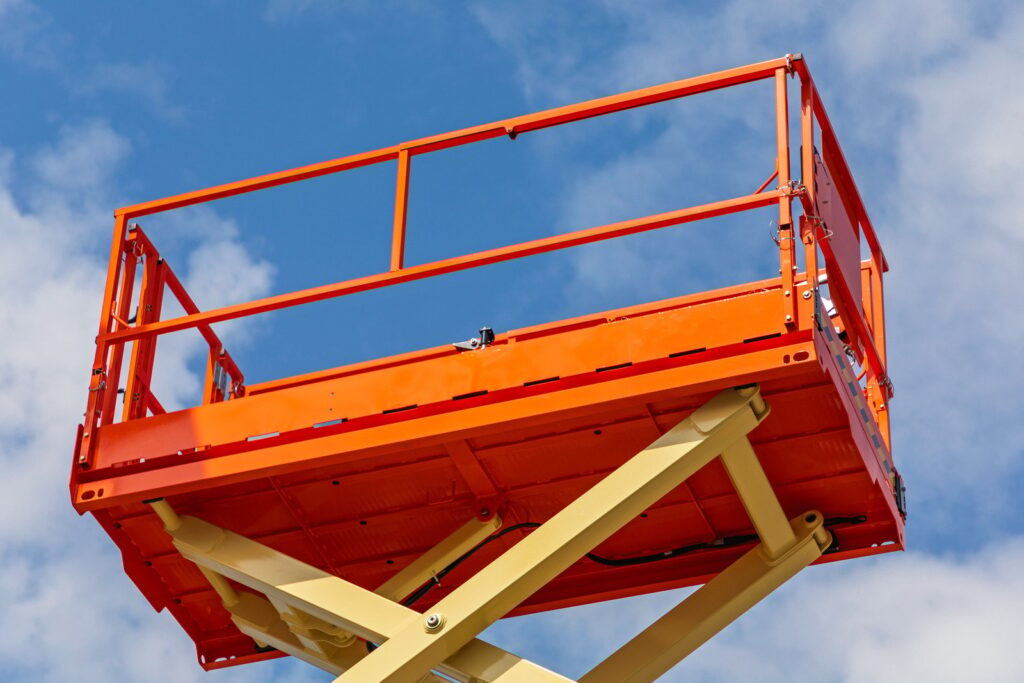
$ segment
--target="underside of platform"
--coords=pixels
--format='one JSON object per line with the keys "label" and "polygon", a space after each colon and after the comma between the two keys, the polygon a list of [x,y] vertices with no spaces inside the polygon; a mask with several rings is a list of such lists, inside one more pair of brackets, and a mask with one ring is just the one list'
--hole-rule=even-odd
{"label": "underside of platform", "polygon": [[[100,438],[97,463],[78,490],[79,505],[93,511],[123,551],[127,571],[156,607],[169,607],[208,658],[254,655],[252,641],[236,632],[216,594],[195,567],[174,550],[158,519],[141,501],[166,496],[179,511],[224,527],[361,586],[375,587],[471,518],[499,514],[511,531],[477,551],[416,604],[417,610],[430,606],[723,388],[757,383],[772,412],[749,437],[787,515],[820,509],[837,540],[825,561],[901,549],[902,522],[893,496],[891,460],[877,425],[865,409],[860,386],[852,393],[853,367],[829,324],[794,332],[775,331],[763,300],[776,295],[780,282],[765,281],[499,335],[491,346],[467,352],[448,347],[251,387],[246,397],[106,427]],[[704,582],[756,543],[753,528],[721,465],[714,461],[521,605],[514,613],[544,610]],[[127,457],[143,448],[152,455],[143,462]],[[813,301],[806,300],[802,315],[814,317]]]}

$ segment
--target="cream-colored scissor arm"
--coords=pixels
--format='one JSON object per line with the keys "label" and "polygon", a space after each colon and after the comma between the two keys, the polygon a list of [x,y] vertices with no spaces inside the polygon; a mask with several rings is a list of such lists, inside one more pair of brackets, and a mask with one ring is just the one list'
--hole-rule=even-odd
{"label": "cream-colored scissor arm", "polygon": [[[469,522],[372,592],[251,540],[191,516],[178,517],[164,500],[152,503],[181,554],[199,566],[219,595],[239,629],[260,643],[274,647],[339,676],[338,683],[413,683],[448,680],[439,674],[470,683],[556,683],[570,680],[479,639],[477,635],[719,455],[761,542],[579,680],[583,683],[644,683],[659,676],[819,556],[832,540],[819,513],[810,511],[788,521],[747,437],[769,411],[755,386],[723,391],[606,477],[423,614],[398,602],[501,526],[497,518]],[[236,591],[227,578],[260,594]]]}

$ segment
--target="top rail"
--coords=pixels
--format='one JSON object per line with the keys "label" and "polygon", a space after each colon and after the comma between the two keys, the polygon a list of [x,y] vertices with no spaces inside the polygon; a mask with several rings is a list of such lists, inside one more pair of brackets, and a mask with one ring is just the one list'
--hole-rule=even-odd
{"label": "top rail", "polygon": [[789,59],[785,57],[646,88],[493,122],[447,133],[422,138],[366,152],[268,174],[120,208],[114,214],[130,219],[211,201],[396,159],[402,149],[417,154],[444,149],[507,135],[514,139],[518,134],[643,106],[771,77],[777,69],[786,67]]}

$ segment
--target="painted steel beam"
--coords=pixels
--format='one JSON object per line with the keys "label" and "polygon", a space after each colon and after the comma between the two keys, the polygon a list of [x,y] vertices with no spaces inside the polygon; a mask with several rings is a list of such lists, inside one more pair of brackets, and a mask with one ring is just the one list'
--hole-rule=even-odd
{"label": "painted steel beam", "polygon": [[755,452],[747,439],[737,441],[722,453],[722,463],[748,515],[765,551],[769,557],[779,557],[794,543],[794,534],[775,493],[762,468]]}
{"label": "painted steel beam", "polygon": [[763,544],[752,549],[596,667],[579,679],[579,683],[645,683],[655,680],[754,605],[818,558],[832,540],[820,514],[812,511],[791,520],[794,542],[781,557],[772,559]]}
{"label": "painted steel beam", "polygon": [[485,520],[472,519],[397,573],[373,592],[396,602],[401,601],[451,563],[469,551],[501,527],[502,521],[499,516],[495,515]]}
{"label": "painted steel beam", "polygon": [[[422,623],[423,614],[230,531],[190,516],[177,517],[164,500],[153,504],[180,554],[199,566],[208,577],[210,573],[229,578],[264,594],[268,599],[239,593],[239,602],[227,606],[239,628],[248,635],[337,675],[369,655],[359,640],[346,647],[320,643],[307,647],[316,636],[312,631],[343,636],[352,633],[369,642],[380,643],[396,635],[407,622]],[[486,642],[474,639],[445,662],[440,662],[406,681],[419,681],[433,667],[462,682],[487,683],[510,671],[541,683],[564,683],[567,679]],[[424,571],[460,551],[478,535],[480,528],[493,529],[494,521],[479,522],[474,519],[441,544],[443,550],[430,551],[416,567]],[[395,594],[414,582],[413,571],[404,571],[380,587]],[[287,606],[293,617],[279,614],[278,606]],[[299,620],[304,633],[296,635],[294,627]],[[317,621],[329,626],[317,628]]]}
{"label": "painted steel beam", "polygon": [[725,390],[605,478],[438,603],[427,617],[408,620],[380,647],[336,680],[340,683],[408,683],[457,652],[465,644],[630,521],[756,427],[769,410],[755,388]]}

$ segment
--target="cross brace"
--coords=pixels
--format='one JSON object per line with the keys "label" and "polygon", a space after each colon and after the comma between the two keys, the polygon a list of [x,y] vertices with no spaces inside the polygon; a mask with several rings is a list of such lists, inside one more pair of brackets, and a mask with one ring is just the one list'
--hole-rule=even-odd
{"label": "cross brace", "polygon": [[[501,526],[500,517],[469,522],[372,592],[244,537],[191,516],[178,516],[165,500],[151,503],[180,553],[199,567],[221,598],[237,627],[260,644],[272,646],[338,676],[338,683],[410,683],[453,679],[469,683],[550,683],[571,680],[481,640],[476,636],[719,455],[761,542],[580,679],[580,683],[637,683],[653,681],[822,554],[832,541],[821,514],[810,510],[788,521],[746,436],[769,412],[756,386],[723,391],[606,477],[440,601],[426,616],[398,602]],[[231,582],[250,589],[238,592]]]}

